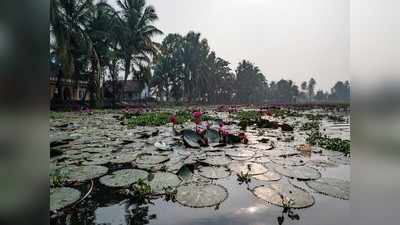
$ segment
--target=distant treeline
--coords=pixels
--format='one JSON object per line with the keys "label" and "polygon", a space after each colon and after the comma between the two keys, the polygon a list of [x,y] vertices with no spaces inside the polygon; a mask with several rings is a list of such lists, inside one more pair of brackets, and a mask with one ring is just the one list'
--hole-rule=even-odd
{"label": "distant treeline", "polygon": [[[152,95],[160,102],[224,104],[283,103],[338,102],[348,102],[350,98],[350,83],[346,81],[339,81],[334,85],[329,93],[315,90],[316,82],[312,77],[308,82],[303,82],[300,87],[290,80],[269,81],[255,64],[246,60],[241,61],[234,72],[229,68],[229,62],[217,56],[215,52],[211,50],[206,39],[201,38],[200,33],[190,32],[186,35],[172,34],[167,35],[161,43],[154,42],[154,37],[163,33],[153,24],[158,18],[155,7],[147,5],[146,0],[118,0],[116,9],[105,1],[83,0],[51,0],[50,15],[50,66],[51,72],[61,78],[76,80],[87,80],[89,84],[88,92],[82,97],[82,101],[89,93],[92,107],[101,105],[104,99],[104,80],[110,80],[107,84],[112,86],[112,101],[116,103],[122,100],[124,87],[130,78],[140,82],[139,88],[149,87]],[[62,86],[60,82],[58,89],[60,94]],[[123,80],[122,85],[119,85],[119,80]]]}

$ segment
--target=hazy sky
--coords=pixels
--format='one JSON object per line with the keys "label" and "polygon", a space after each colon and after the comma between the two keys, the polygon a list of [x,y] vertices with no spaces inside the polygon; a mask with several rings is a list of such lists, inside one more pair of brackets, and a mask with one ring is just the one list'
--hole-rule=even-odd
{"label": "hazy sky", "polygon": [[255,63],[261,70],[269,81],[282,78],[291,79],[297,83],[314,77],[317,82],[317,87],[328,91],[337,80],[349,80],[349,0],[343,0],[147,0],[155,7],[160,19],[156,24],[165,34],[174,33],[185,34],[191,30],[201,33],[203,38],[207,38],[211,49],[215,51],[218,56],[231,62],[231,68],[235,69],[239,61],[247,59]]}

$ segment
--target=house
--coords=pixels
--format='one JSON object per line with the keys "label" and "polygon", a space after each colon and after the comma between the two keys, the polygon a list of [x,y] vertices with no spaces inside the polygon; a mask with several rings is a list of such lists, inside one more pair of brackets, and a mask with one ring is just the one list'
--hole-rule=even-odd
{"label": "house", "polygon": [[[51,72],[49,78],[48,88],[49,94],[49,99],[52,100],[56,97],[61,97],[58,99],[65,101],[77,101],[82,99],[88,87],[88,81],[82,80],[77,80],[67,79],[61,78],[63,79],[58,80],[58,76],[57,73]],[[86,94],[85,100],[87,101],[90,100],[90,95]],[[60,85],[61,93],[59,93],[59,90],[58,85]]]}
{"label": "house", "polygon": [[[137,80],[127,80],[123,93],[122,100],[127,102],[134,101],[142,100],[147,98],[150,97],[150,91],[148,85]],[[105,97],[111,97],[113,92],[113,88],[112,81],[106,81],[104,87],[105,85]],[[120,80],[119,82],[118,80],[118,88],[122,88],[124,80]]]}

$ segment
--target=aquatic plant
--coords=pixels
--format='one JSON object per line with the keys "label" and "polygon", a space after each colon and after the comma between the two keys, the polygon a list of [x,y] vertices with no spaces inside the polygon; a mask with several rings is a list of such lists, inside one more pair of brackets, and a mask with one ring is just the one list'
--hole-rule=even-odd
{"label": "aquatic plant", "polygon": [[299,215],[294,213],[292,210],[292,206],[294,203],[293,199],[291,199],[287,200],[283,195],[281,195],[283,208],[281,216],[280,215],[277,219],[279,225],[282,225],[284,221],[285,217],[285,213],[291,220],[298,220],[300,219]]}
{"label": "aquatic plant", "polygon": [[64,183],[65,183],[67,178],[66,177],[60,170],[55,170],[51,172],[50,177],[50,187],[54,188],[57,187],[62,187]]}
{"label": "aquatic plant", "polygon": [[64,118],[64,114],[65,113],[61,112],[50,111],[49,115],[50,119],[60,119]]}
{"label": "aquatic plant", "polygon": [[145,204],[150,202],[150,198],[152,194],[152,190],[150,185],[145,182],[144,179],[139,179],[136,183],[132,185],[132,197],[136,200],[138,204]]}
{"label": "aquatic plant", "polygon": [[350,155],[350,140],[343,140],[339,138],[331,138],[326,135],[324,135],[318,130],[312,130],[311,132],[307,134],[308,136],[305,140],[312,145],[316,145],[317,144],[321,147],[330,150],[341,152],[345,154],[346,155]]}
{"label": "aquatic plant", "polygon": [[302,125],[300,129],[301,130],[305,131],[306,130],[319,129],[319,122],[317,121],[310,121],[312,122],[307,122]]}
{"label": "aquatic plant", "polygon": [[243,171],[242,171],[238,174],[237,175],[237,180],[238,180],[240,185],[244,183],[247,184],[251,182],[251,174],[248,173],[250,172],[243,173]]}

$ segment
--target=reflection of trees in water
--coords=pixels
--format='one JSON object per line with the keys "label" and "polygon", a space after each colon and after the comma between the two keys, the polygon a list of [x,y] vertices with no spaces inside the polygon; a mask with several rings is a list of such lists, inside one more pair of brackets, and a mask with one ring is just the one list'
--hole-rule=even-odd
{"label": "reflection of trees in water", "polygon": [[141,225],[148,224],[151,220],[156,218],[156,214],[149,215],[149,206],[147,205],[139,205],[135,203],[131,204],[127,204],[126,211],[127,212],[126,219],[126,224],[133,225]]}

